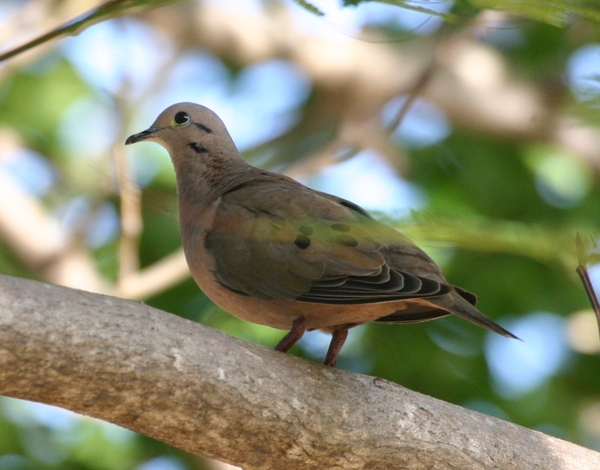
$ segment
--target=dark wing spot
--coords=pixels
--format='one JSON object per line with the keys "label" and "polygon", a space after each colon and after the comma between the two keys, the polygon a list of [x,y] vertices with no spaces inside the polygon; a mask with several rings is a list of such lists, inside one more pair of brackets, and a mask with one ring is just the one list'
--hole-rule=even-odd
{"label": "dark wing spot", "polygon": [[336,231],[343,232],[349,232],[350,230],[350,226],[341,223],[337,223],[332,225],[331,224],[331,228]]}
{"label": "dark wing spot", "polygon": [[188,146],[198,154],[205,153],[209,152],[208,151],[205,147],[200,144],[196,142],[192,142],[188,143]]}
{"label": "dark wing spot", "polygon": [[301,234],[300,235],[299,234],[294,242],[296,246],[302,249],[303,249],[307,248],[311,243],[311,239],[306,236]]}
{"label": "dark wing spot", "polygon": [[353,237],[349,235],[345,234],[341,234],[336,237],[336,241],[341,244],[347,246],[351,247],[355,247],[358,245],[358,241]]}
{"label": "dark wing spot", "polygon": [[299,231],[304,235],[308,236],[312,235],[313,231],[313,228],[305,225],[301,225],[299,228]]}
{"label": "dark wing spot", "polygon": [[211,129],[200,123],[198,123],[194,122],[194,125],[200,129],[207,133],[211,133],[213,132],[212,129]]}

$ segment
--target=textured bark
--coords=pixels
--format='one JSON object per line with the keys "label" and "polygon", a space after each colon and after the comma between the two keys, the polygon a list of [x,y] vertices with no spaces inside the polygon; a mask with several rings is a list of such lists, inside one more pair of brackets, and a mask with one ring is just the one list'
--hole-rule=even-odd
{"label": "textured bark", "polygon": [[0,275],[0,394],[55,405],[109,421],[193,453],[240,465],[246,469],[388,469],[392,468],[529,469],[600,469],[600,454],[573,444],[407,390],[385,380],[330,368],[244,342],[207,327],[135,302]]}

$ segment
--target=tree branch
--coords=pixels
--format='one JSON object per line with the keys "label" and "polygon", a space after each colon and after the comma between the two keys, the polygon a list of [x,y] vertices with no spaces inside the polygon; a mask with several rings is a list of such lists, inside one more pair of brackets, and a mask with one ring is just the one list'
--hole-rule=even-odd
{"label": "tree branch", "polygon": [[332,369],[239,340],[198,324],[135,302],[0,275],[0,394],[56,405],[124,426],[192,453],[225,461],[250,469],[460,468],[465,469],[517,468],[524,469],[600,469],[600,454],[573,444],[407,390],[385,380]]}
{"label": "tree branch", "polygon": [[96,23],[122,15],[129,9],[140,6],[155,7],[168,3],[173,0],[108,0],[89,11],[29,41],[21,45],[0,53],[0,62],[7,60],[41,45],[63,37],[75,35],[80,33],[86,28]]}

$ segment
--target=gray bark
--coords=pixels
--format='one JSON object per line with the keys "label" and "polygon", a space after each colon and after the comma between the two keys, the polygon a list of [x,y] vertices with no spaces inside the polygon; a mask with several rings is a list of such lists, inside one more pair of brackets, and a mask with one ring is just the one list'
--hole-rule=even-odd
{"label": "gray bark", "polygon": [[115,423],[192,453],[224,461],[250,469],[390,469],[394,468],[467,469],[600,469],[600,454],[564,441],[416,393],[385,380],[329,368],[236,339],[212,329],[139,303],[0,275],[0,394],[54,405]]}

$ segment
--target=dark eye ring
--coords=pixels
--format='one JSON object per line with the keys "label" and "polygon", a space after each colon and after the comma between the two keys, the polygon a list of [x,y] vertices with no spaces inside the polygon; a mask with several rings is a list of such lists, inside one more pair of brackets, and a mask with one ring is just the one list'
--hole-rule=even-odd
{"label": "dark eye ring", "polygon": [[180,125],[186,124],[190,121],[190,117],[188,113],[182,111],[175,114],[174,120],[175,124]]}

